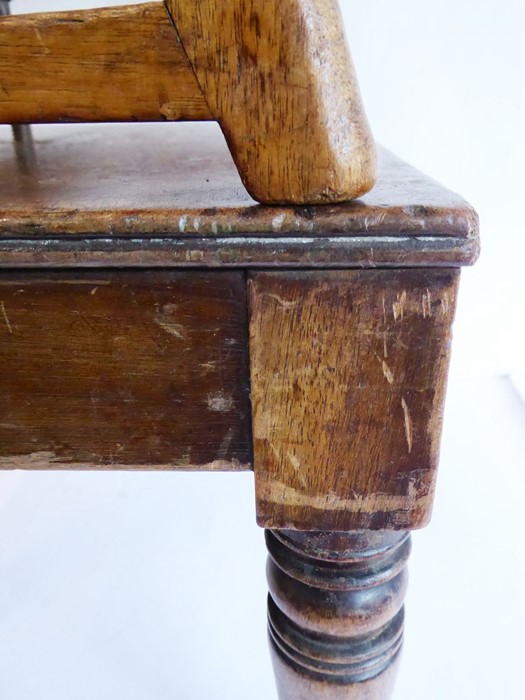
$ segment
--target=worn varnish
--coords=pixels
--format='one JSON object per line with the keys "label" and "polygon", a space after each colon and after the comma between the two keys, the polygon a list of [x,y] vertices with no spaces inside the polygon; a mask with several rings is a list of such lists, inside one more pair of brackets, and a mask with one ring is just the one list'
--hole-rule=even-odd
{"label": "worn varnish", "polygon": [[[258,523],[268,528],[269,634],[280,700],[387,700],[391,692],[402,645],[406,565],[410,544],[406,531],[427,523],[433,498],[459,266],[472,263],[479,252],[477,215],[464,201],[384,152],[377,186],[366,196],[375,178],[375,151],[360,99],[336,0],[169,0],[130,7],[0,20],[0,122],[167,120],[218,120],[232,154],[216,124],[36,128],[34,145],[0,137],[0,449],[0,469],[166,469],[235,470],[255,468]],[[259,206],[253,199],[285,205]]]}
{"label": "worn varnish", "polygon": [[462,199],[385,151],[381,152],[378,184],[370,194],[353,203],[312,207],[270,207],[256,205],[244,189],[218,126],[204,123],[152,125],[34,126],[36,167],[28,170],[18,163],[8,127],[0,131],[0,266],[260,266],[357,267],[471,264],[478,254],[478,225],[475,211]]}
{"label": "worn varnish", "polygon": [[163,4],[153,2],[147,4],[101,9],[4,17],[0,23],[0,122],[127,121],[212,119],[208,106]]}
{"label": "worn varnish", "polygon": [[345,37],[338,0],[199,0],[167,0],[166,4],[214,116],[221,125],[246,188],[256,200],[271,203],[315,204],[351,200],[371,190],[376,177],[375,148],[363,107]]}
{"label": "worn varnish", "polygon": [[390,697],[399,661],[403,635],[404,610],[403,605],[407,582],[406,564],[410,550],[410,539],[407,533],[387,533],[357,532],[351,533],[266,531],[269,556],[267,571],[269,587],[268,614],[270,646],[280,700],[386,700]]}
{"label": "worn varnish", "polygon": [[166,6],[160,2],[121,8],[32,15],[2,19],[0,23],[0,122],[122,121],[214,119],[220,123],[245,186],[258,202],[308,204],[349,201],[372,189],[376,175],[375,150],[345,38],[337,0],[205,0],[166,0]]}
{"label": "worn varnish", "polygon": [[248,392],[247,329],[244,281],[241,273],[109,272],[100,270],[92,273],[3,273],[0,282],[0,468],[49,469],[249,469],[251,461],[250,415]]}
{"label": "worn varnish", "polygon": [[249,282],[251,385],[258,524],[274,528],[346,530],[361,529],[412,529],[424,525],[430,517],[438,459],[443,405],[458,278],[457,270],[377,270],[330,272],[252,272]]}

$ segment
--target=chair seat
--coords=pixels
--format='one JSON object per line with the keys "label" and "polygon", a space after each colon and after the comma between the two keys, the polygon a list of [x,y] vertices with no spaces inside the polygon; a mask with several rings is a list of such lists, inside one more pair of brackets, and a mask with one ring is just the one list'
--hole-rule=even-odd
{"label": "chair seat", "polygon": [[254,203],[244,188],[217,124],[168,124],[56,125],[34,127],[37,166],[27,169],[17,161],[8,127],[0,131],[0,208],[0,264],[6,266],[78,266],[100,264],[107,266],[279,266],[364,267],[378,265],[401,266],[472,263],[478,253],[477,218],[471,207],[458,197],[384,150],[380,154],[379,182],[371,193],[352,203],[320,206],[264,206]]}

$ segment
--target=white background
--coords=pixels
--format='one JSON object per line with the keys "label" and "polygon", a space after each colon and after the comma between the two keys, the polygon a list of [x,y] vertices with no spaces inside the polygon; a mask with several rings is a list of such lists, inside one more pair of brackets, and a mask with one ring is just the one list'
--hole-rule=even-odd
{"label": "white background", "polygon": [[478,210],[482,225],[482,258],[474,269],[465,271],[456,328],[453,371],[468,376],[523,373],[523,318],[525,234],[523,165],[525,161],[525,4],[520,0],[372,0],[366,2],[342,0],[348,35],[369,117],[377,140],[466,197]]}
{"label": "white background", "polygon": [[[347,32],[371,124],[377,140],[463,195],[478,209],[482,223],[483,256],[475,268],[465,271],[456,326],[453,362],[443,443],[441,472],[433,524],[414,538],[405,653],[395,699],[400,700],[521,700],[524,696],[521,673],[525,623],[525,559],[521,539],[525,456],[525,409],[505,376],[523,377],[524,215],[522,211],[525,98],[525,6],[519,0],[342,0]],[[254,524],[252,475],[114,474],[25,474],[0,474],[0,700],[152,700],[185,699],[271,700],[275,697],[264,632],[264,543]],[[35,11],[98,6],[101,2],[14,0],[14,11]]]}

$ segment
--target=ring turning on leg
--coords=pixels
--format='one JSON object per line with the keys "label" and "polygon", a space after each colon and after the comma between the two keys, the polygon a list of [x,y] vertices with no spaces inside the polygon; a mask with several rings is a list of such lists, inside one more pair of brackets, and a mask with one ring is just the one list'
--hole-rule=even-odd
{"label": "ring turning on leg", "polygon": [[334,700],[386,700],[391,694],[403,637],[404,599],[407,582],[406,564],[410,551],[410,535],[403,532],[308,533],[285,531],[265,531],[269,555],[267,572],[270,591],[268,608],[270,643],[280,700],[315,700],[323,698]]}

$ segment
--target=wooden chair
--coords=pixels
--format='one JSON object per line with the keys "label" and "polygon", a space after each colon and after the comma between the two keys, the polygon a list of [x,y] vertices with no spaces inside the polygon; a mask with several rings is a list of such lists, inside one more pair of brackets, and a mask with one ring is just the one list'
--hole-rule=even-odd
{"label": "wooden chair", "polygon": [[437,469],[443,405],[460,267],[474,262],[478,253],[477,216],[468,204],[386,152],[380,152],[377,186],[365,196],[375,180],[375,152],[361,104],[333,0],[201,0],[171,0],[119,9],[1,18],[0,122],[216,120],[220,123],[233,159],[217,127],[200,124],[60,126],[36,128],[34,144],[20,131],[16,150],[5,133],[0,141],[0,467],[8,469],[135,469],[254,470],[258,524],[267,529],[270,644],[281,700],[383,700],[390,696],[401,647],[410,530],[424,526],[430,518]]}

